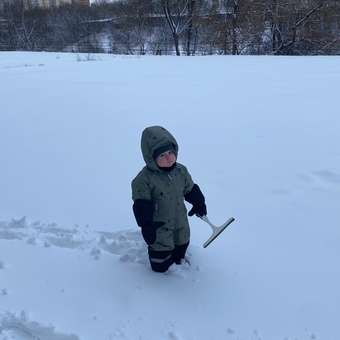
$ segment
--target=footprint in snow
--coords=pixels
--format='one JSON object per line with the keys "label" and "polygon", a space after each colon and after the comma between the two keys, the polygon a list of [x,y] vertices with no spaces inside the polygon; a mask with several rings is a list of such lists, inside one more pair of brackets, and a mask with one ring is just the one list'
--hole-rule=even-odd
{"label": "footprint in snow", "polygon": [[10,339],[17,340],[35,340],[39,339],[48,340],[79,340],[79,337],[73,334],[64,334],[56,331],[53,326],[44,326],[36,322],[28,320],[25,312],[23,312],[18,316],[12,313],[8,313],[4,315],[0,315],[0,340]]}
{"label": "footprint in snow", "polygon": [[314,171],[313,174],[321,180],[327,183],[332,184],[340,184],[340,174],[337,173],[326,169],[322,170]]}
{"label": "footprint in snow", "polygon": [[0,296],[7,296],[8,294],[8,290],[6,288],[2,288],[1,290],[0,288]]}
{"label": "footprint in snow", "polygon": [[279,188],[275,188],[277,189],[273,189],[272,188],[271,193],[278,196],[285,196],[290,194],[290,191],[285,189]]}
{"label": "footprint in snow", "polygon": [[227,334],[230,335],[236,334],[235,333],[235,332],[232,328],[228,328],[227,330]]}
{"label": "footprint in snow", "polygon": [[299,174],[297,175],[300,181],[304,183],[306,185],[312,186],[316,189],[325,189],[329,188],[329,186],[339,185],[340,183],[340,174],[336,172],[327,169],[323,169],[321,170],[313,171],[310,175],[308,174]]}
{"label": "footprint in snow", "polygon": [[113,254],[118,255],[121,262],[126,262],[144,264],[148,264],[147,250],[146,246],[142,238],[141,234],[139,230],[128,230],[112,233],[101,233],[101,237],[100,239],[99,246],[102,250]]}
{"label": "footprint in snow", "polygon": [[179,335],[173,331],[170,331],[168,334],[169,340],[182,340],[183,338]]}
{"label": "footprint in snow", "polygon": [[[166,275],[172,276],[176,276],[181,278],[185,278],[195,272],[199,272],[200,270],[199,266],[198,265],[193,263],[192,259],[192,255],[190,251],[188,251],[185,258],[180,265],[174,264],[171,266],[165,274]],[[196,281],[195,278],[194,281]]]}
{"label": "footprint in snow", "polygon": [[[135,229],[125,230],[114,232],[103,232],[91,230],[88,226],[82,227],[76,226],[72,229],[64,229],[59,227],[55,224],[46,224],[38,222],[31,223],[27,222],[25,217],[17,220],[14,219],[9,222],[0,222],[0,239],[19,239],[30,245],[47,248],[51,247],[66,248],[76,250],[85,251],[95,260],[100,260],[103,253],[109,253],[117,256],[122,263],[135,263],[146,266],[150,265],[147,253],[147,247],[142,237],[140,230],[136,228]],[[195,266],[189,267],[185,265],[175,267],[182,267],[173,270],[180,276],[184,276],[186,271],[191,270],[196,270]]]}
{"label": "footprint in snow", "polygon": [[307,183],[311,183],[313,182],[313,178],[309,175],[305,174],[298,174],[297,176],[300,181],[309,184]]}

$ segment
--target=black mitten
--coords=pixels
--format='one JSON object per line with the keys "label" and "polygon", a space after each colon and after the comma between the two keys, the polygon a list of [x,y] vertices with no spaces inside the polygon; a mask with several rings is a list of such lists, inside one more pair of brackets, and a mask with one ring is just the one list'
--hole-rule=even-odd
{"label": "black mitten", "polygon": [[151,225],[152,224],[153,216],[153,204],[151,200],[137,199],[136,201],[135,199],[133,206],[133,210],[138,226],[142,227],[146,227]]}
{"label": "black mitten", "polygon": [[152,222],[150,226],[144,226],[141,228],[143,237],[146,243],[149,245],[153,244],[156,240],[156,233],[157,229],[164,225],[166,223],[162,222]]}
{"label": "black mitten", "polygon": [[207,209],[205,203],[197,205],[194,205],[188,214],[189,216],[198,215],[199,217],[203,217],[203,216],[207,215]]}
{"label": "black mitten", "polygon": [[191,216],[195,215],[195,214],[201,217],[207,215],[207,210],[205,202],[205,198],[198,185],[196,184],[195,183],[191,191],[184,196],[186,201],[192,204],[193,206],[191,210],[189,211],[188,215]]}
{"label": "black mitten", "polygon": [[134,201],[133,208],[134,213],[137,223],[141,228],[143,237],[146,243],[149,245],[154,243],[156,239],[156,232],[158,228],[165,224],[164,222],[152,222],[153,216],[153,205],[151,200],[138,199]]}

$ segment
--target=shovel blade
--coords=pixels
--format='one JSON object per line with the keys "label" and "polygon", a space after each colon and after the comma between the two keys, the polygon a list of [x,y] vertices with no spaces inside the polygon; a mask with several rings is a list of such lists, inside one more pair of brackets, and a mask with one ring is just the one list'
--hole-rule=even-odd
{"label": "shovel blade", "polygon": [[203,245],[204,249],[205,248],[217,238],[231,223],[235,221],[236,220],[232,217],[228,219],[223,225],[219,227],[215,227],[215,228],[212,235],[209,238]]}

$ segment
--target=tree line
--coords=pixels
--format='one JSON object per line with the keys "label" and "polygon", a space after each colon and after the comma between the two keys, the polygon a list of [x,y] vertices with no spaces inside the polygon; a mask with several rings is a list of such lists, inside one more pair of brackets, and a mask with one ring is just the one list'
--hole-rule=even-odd
{"label": "tree line", "polygon": [[15,0],[0,9],[0,50],[99,52],[104,52],[120,54],[197,55],[217,54],[232,55],[248,54],[253,55],[340,55],[340,0],[160,0],[124,0],[111,3],[102,2],[88,7],[73,5],[67,5],[47,9],[33,8],[27,10],[22,0]]}

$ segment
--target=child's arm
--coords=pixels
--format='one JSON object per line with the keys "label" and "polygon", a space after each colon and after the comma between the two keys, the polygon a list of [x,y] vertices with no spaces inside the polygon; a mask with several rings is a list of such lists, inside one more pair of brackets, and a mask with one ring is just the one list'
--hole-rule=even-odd
{"label": "child's arm", "polygon": [[165,223],[159,222],[153,222],[153,204],[151,196],[151,190],[147,182],[144,179],[136,177],[132,182],[132,197],[134,201],[133,208],[134,215],[137,223],[141,228],[143,237],[146,243],[149,245],[155,242],[156,236],[156,230]]}
{"label": "child's arm", "polygon": [[188,215],[190,216],[197,215],[201,217],[207,215],[207,210],[205,202],[205,198],[198,185],[196,184],[195,183],[191,191],[184,196],[185,200],[193,205],[192,209],[189,211]]}
{"label": "child's arm", "polygon": [[194,183],[188,170],[183,166],[185,170],[185,181],[184,196],[185,200],[193,205],[192,209],[189,211],[188,215],[190,216],[197,215],[201,217],[207,215],[207,210],[205,202],[205,198],[198,185]]}
{"label": "child's arm", "polygon": [[131,186],[132,188],[132,198],[134,202],[133,207],[133,211],[138,225],[141,227],[152,222],[153,212],[153,206],[152,201],[151,190],[149,185],[145,178],[140,173],[132,182]]}

